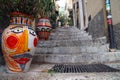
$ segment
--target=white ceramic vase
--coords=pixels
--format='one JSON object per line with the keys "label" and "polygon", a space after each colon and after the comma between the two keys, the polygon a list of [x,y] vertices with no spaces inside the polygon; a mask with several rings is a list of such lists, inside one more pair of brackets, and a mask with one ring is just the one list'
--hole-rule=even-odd
{"label": "white ceramic vase", "polygon": [[31,25],[32,25],[32,17],[28,15],[18,12],[13,12],[12,14],[11,12],[11,17],[10,24],[4,31],[2,35],[2,50],[6,64],[7,72],[13,72],[11,73],[18,72],[24,72],[28,71],[35,51],[35,47],[37,46],[38,39],[36,34]]}

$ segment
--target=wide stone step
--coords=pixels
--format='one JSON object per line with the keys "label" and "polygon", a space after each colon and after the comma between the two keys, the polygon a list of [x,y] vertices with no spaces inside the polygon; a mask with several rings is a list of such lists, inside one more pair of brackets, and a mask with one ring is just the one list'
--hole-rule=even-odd
{"label": "wide stone step", "polygon": [[67,40],[71,39],[72,40],[92,40],[92,37],[90,36],[85,37],[77,36],[65,36],[67,37],[64,36],[60,37],[62,36],[58,36],[54,37],[50,37],[49,40]]}
{"label": "wide stone step", "polygon": [[56,33],[51,33],[51,36],[59,35],[63,35],[72,36],[80,35],[80,36],[84,35],[82,36],[88,36],[89,34],[85,32],[86,33],[82,32],[61,32],[63,33],[59,32],[54,32]]}
{"label": "wide stone step", "polygon": [[56,32],[58,33],[51,33],[50,37],[51,36],[64,36],[62,35],[67,36],[84,36],[82,37],[87,36],[90,34],[86,33],[72,33],[72,32],[60,33]]}
{"label": "wide stone step", "polygon": [[68,32],[75,33],[86,33],[86,31],[77,29],[77,28],[75,29],[71,28],[72,29],[66,29],[60,28],[56,28],[55,32],[53,33],[64,33]]}
{"label": "wide stone step", "polygon": [[102,63],[113,62],[120,61],[120,52],[103,52],[105,53],[101,52],[98,52],[94,53],[88,53],[74,54],[35,54],[33,59],[33,63],[39,63],[43,62],[52,63]]}
{"label": "wide stone step", "polygon": [[60,35],[64,34],[69,36],[70,35],[88,35],[88,33],[86,32],[72,32],[68,31],[66,32],[57,32],[51,33],[51,35],[54,34]]}
{"label": "wide stone step", "polygon": [[75,53],[88,52],[108,52],[108,50],[109,52],[108,45],[104,45],[100,46],[101,45],[97,46],[99,45],[94,46],[96,45],[92,46],[93,45],[89,46],[70,46],[68,47],[64,46],[66,47],[61,46],[57,47],[37,47],[36,50],[37,55],[38,54],[42,54],[40,53],[44,54],[48,53],[61,54],[68,54]]}
{"label": "wide stone step", "polygon": [[82,33],[86,33],[86,31],[77,29],[56,29],[56,32],[64,33],[68,32],[75,33],[79,33],[77,32]]}
{"label": "wide stone step", "polygon": [[72,35],[70,36],[62,34],[63,35],[58,35],[50,36],[49,39],[52,40],[57,39],[55,40],[64,39],[92,39],[92,36],[90,35]]}
{"label": "wide stone step", "polygon": [[70,36],[66,35],[62,34],[64,35],[58,35],[50,37],[51,38],[57,38],[55,37],[60,38],[58,37],[63,38],[71,38],[69,39],[74,38],[81,38],[92,37],[89,35],[84,36],[86,35],[74,35],[76,36],[72,35]]}
{"label": "wide stone step", "polygon": [[30,68],[30,71],[25,73],[9,74],[10,73],[1,72],[0,70],[0,79],[3,80],[119,80],[120,78],[120,72],[102,72],[96,73],[98,72],[90,73],[61,73],[49,72],[48,70],[52,68],[54,65],[55,64],[39,64],[41,65],[32,64]]}
{"label": "wide stone step", "polygon": [[52,47],[65,46],[63,47],[68,46],[68,47],[71,46],[69,47],[76,46],[90,46],[94,44],[92,40],[49,40],[47,41],[39,41],[37,46],[40,47]]}

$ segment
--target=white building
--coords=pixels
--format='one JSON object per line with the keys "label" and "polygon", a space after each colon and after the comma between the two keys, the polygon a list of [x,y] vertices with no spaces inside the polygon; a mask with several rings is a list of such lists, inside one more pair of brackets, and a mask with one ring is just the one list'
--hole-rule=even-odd
{"label": "white building", "polygon": [[78,27],[80,30],[83,30],[87,28],[88,26],[88,21],[87,14],[86,5],[87,1],[85,0],[72,0],[73,4],[73,17],[74,21],[73,19],[74,23],[74,26]]}

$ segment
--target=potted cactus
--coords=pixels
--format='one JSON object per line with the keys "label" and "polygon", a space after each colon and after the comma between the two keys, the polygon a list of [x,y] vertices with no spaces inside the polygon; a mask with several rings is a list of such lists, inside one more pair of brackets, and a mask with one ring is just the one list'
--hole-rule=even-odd
{"label": "potted cactus", "polygon": [[2,9],[6,8],[7,11],[6,12],[7,15],[10,15],[10,22],[9,26],[5,29],[2,35],[2,50],[6,64],[7,72],[13,73],[20,72],[25,72],[29,70],[29,66],[30,66],[32,60],[32,56],[34,55],[35,48],[37,44],[38,39],[36,34],[32,26],[32,22],[37,14],[37,7],[36,9],[35,5],[37,2],[37,0],[6,0],[1,0],[2,6],[3,7]]}

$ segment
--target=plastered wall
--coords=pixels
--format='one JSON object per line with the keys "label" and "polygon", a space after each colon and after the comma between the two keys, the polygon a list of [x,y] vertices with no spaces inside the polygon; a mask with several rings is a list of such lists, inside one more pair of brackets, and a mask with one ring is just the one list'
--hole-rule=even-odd
{"label": "plastered wall", "polygon": [[113,20],[113,25],[120,23],[120,0],[111,0],[111,8]]}
{"label": "plastered wall", "polygon": [[87,6],[87,10],[88,18],[91,14],[91,19],[93,19],[103,7],[103,3],[102,0],[87,0],[87,4],[86,2]]}

